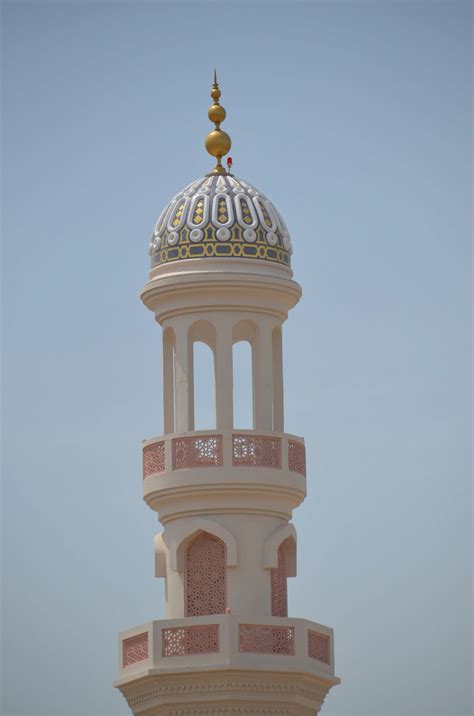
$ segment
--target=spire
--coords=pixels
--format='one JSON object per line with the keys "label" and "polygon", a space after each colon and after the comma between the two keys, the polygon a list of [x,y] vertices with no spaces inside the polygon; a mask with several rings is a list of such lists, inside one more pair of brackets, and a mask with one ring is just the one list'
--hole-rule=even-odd
{"label": "spire", "polygon": [[228,153],[231,147],[231,140],[229,135],[220,129],[220,125],[224,120],[226,116],[226,112],[219,102],[221,94],[218,83],[216,70],[214,70],[214,79],[211,90],[211,97],[213,100],[213,104],[209,109],[208,114],[209,120],[215,124],[215,129],[208,133],[205,141],[205,145],[208,153],[217,158],[216,166],[210,174],[225,174],[225,170],[221,162],[222,157]]}

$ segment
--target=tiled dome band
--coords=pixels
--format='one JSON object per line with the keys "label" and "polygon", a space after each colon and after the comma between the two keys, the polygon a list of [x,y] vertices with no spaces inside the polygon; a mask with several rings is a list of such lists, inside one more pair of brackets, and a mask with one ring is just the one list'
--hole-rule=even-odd
{"label": "tiled dome band", "polygon": [[185,259],[215,257],[225,258],[230,257],[259,259],[290,266],[292,249],[288,231],[282,218],[266,196],[244,181],[228,176],[211,176],[195,181],[174,197],[162,213],[155,227],[150,246],[153,266]]}

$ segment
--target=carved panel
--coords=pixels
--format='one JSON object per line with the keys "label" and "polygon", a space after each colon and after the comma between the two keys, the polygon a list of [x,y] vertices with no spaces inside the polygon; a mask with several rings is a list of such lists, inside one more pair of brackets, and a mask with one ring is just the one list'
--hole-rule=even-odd
{"label": "carved panel", "polygon": [[312,658],[330,665],[330,640],[329,636],[320,633],[312,630],[308,630],[308,655]]}
{"label": "carved panel", "polygon": [[185,616],[194,616],[225,613],[226,605],[226,547],[223,541],[211,534],[205,532],[200,534],[191,542],[186,551],[185,574]]}
{"label": "carved panel", "polygon": [[148,658],[148,633],[146,632],[123,640],[122,645],[122,659],[123,667],[125,667]]}
{"label": "carved panel", "polygon": [[202,436],[179,438],[172,439],[173,466],[173,470],[176,470],[188,468],[222,466],[223,462],[222,436],[218,435],[210,435],[206,436]]}
{"label": "carved panel", "polygon": [[306,474],[306,467],[305,446],[304,444],[293,440],[288,440],[288,454],[289,470],[292,471],[297,472],[305,476]]}
{"label": "carved panel", "polygon": [[266,625],[239,624],[239,651],[244,652],[274,654],[294,655],[294,627],[278,627]]}
{"label": "carved panel", "polygon": [[271,570],[271,596],[272,616],[287,617],[288,613],[287,600],[287,580],[284,549],[281,545],[278,550],[278,568]]}
{"label": "carved panel", "polygon": [[162,656],[166,657],[218,652],[219,650],[219,625],[199,625],[197,626],[166,628],[162,630]]}
{"label": "carved panel", "polygon": [[145,446],[143,449],[143,478],[145,478],[152,474],[161,473],[165,472],[165,444],[163,440],[162,441]]}
{"label": "carved panel", "polygon": [[264,436],[258,436],[238,434],[233,434],[233,466],[247,466],[281,468],[281,442],[280,438]]}

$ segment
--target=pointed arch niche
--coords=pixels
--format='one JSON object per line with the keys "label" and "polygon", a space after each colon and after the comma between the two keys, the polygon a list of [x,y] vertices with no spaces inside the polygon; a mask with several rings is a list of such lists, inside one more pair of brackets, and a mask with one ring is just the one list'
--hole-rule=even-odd
{"label": "pointed arch niche", "polygon": [[186,548],[184,563],[184,607],[185,616],[196,616],[225,613],[227,596],[226,591],[226,545],[220,538],[207,532],[199,532],[189,543]]}

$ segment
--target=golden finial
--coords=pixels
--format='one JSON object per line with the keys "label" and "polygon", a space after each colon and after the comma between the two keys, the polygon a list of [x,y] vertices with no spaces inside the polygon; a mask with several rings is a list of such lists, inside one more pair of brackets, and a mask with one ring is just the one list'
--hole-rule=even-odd
{"label": "golden finial", "polygon": [[208,153],[217,158],[217,163],[211,174],[225,174],[225,170],[221,162],[222,157],[226,155],[230,150],[231,146],[231,140],[229,135],[220,129],[220,125],[224,120],[226,116],[225,109],[219,104],[219,100],[221,93],[217,80],[217,74],[214,69],[214,79],[211,90],[211,97],[214,101],[213,105],[209,108],[208,115],[210,121],[215,123],[215,129],[208,133],[205,141],[205,145]]}

